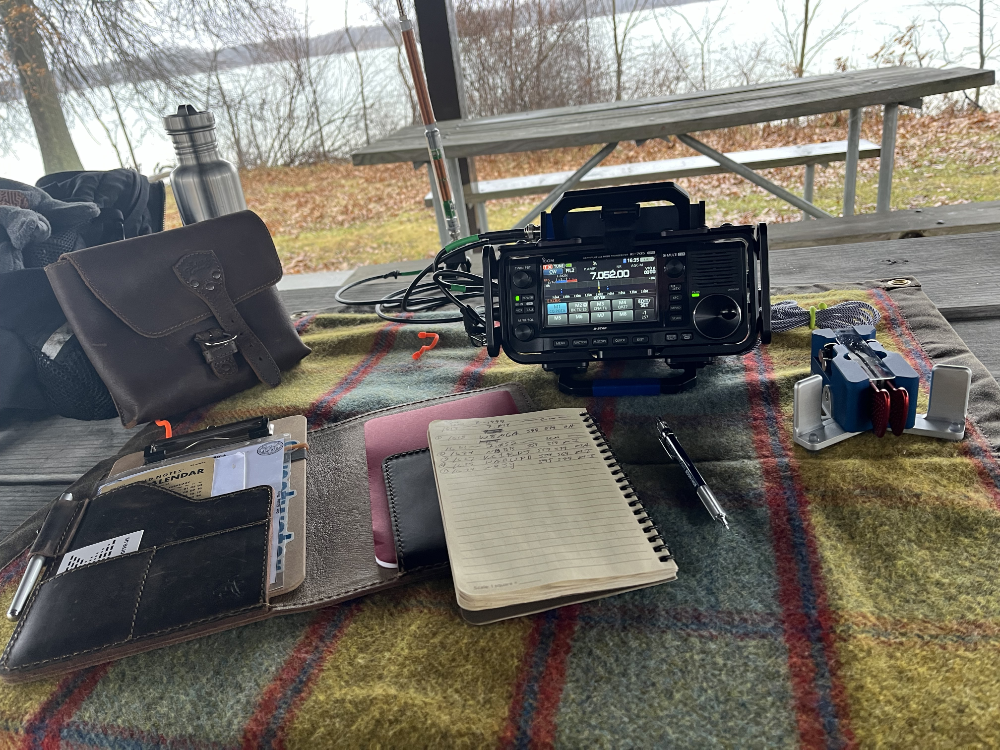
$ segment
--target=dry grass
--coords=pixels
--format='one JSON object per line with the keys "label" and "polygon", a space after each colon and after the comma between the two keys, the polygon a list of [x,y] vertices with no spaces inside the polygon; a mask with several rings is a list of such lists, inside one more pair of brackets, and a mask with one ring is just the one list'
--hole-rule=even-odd
{"label": "dry grass", "polygon": [[[327,163],[307,167],[257,169],[240,174],[249,207],[262,216],[274,236],[287,273],[350,268],[358,265],[429,256],[437,249],[437,233],[432,212],[422,206],[428,187],[426,172],[405,164],[354,168],[350,163]],[[933,117],[902,112],[899,121],[893,203],[896,209],[998,199],[1000,195],[1000,135],[1000,114],[947,112]],[[798,220],[801,213],[735,175],[725,174],[677,180],[696,199],[707,200],[709,223],[784,222]],[[846,112],[802,122],[741,127],[695,135],[719,150],[733,151],[845,139]],[[574,169],[597,150],[592,147],[478,157],[476,163],[480,180]],[[693,152],[678,142],[655,140],[640,146],[624,143],[605,161],[605,165],[691,156]],[[840,214],[844,166],[840,164],[816,170],[814,202],[831,213]],[[879,160],[863,160],[859,168],[857,213],[874,212]],[[488,203],[491,228],[509,226],[538,200],[530,197]],[[763,171],[766,177],[800,194],[805,168],[790,167]],[[881,118],[870,115],[863,123],[861,136],[878,143],[881,136]],[[168,211],[168,226],[179,225],[172,204]]]}

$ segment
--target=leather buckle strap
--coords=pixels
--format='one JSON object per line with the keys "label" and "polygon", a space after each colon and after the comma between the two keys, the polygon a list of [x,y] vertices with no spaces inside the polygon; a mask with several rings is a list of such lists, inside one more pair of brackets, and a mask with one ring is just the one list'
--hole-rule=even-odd
{"label": "leather buckle strap", "polygon": [[238,366],[234,356],[238,350],[237,341],[238,334],[229,334],[217,327],[197,333],[194,337],[194,341],[199,344],[204,358],[219,379],[228,379],[236,376],[238,372]]}
{"label": "leather buckle strap", "polygon": [[[261,381],[273,387],[281,383],[280,371],[266,347],[249,327],[236,308],[226,289],[224,270],[214,251],[208,250],[189,253],[180,259],[172,269],[184,285],[205,302],[226,334],[235,335],[235,344],[257,376]],[[220,374],[206,353],[206,358],[215,373]],[[202,343],[203,353],[207,348]]]}

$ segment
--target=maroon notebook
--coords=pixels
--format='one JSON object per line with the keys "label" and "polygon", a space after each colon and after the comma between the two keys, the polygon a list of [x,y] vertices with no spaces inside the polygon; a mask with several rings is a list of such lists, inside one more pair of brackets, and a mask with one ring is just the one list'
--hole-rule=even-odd
{"label": "maroon notebook", "polygon": [[376,561],[384,567],[397,568],[397,562],[392,525],[382,464],[387,457],[399,453],[428,447],[427,431],[429,423],[436,420],[499,416],[520,413],[509,391],[498,390],[436,405],[372,419],[365,423],[364,430],[374,543]]}

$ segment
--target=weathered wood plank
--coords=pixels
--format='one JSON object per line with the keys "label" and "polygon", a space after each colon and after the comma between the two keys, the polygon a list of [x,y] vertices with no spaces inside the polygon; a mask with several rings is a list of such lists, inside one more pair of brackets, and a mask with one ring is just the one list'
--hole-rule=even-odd
{"label": "weathered wood plank", "polygon": [[0,541],[8,535],[37,510],[43,507],[65,490],[68,484],[63,486],[35,485],[24,485],[16,487],[8,486],[0,486]]}
{"label": "weathered wood plank", "polygon": [[949,321],[955,330],[975,355],[987,368],[995,378],[1000,379],[1000,336],[996,335],[1000,319],[982,319],[980,320],[971,320]]}
{"label": "weathered wood plank", "polygon": [[[124,429],[118,419],[86,422],[53,416],[37,420],[22,418],[9,418],[0,424],[0,477],[15,475],[31,475],[36,477],[81,475],[101,459],[118,451],[136,431]],[[5,486],[0,486],[0,494],[9,491]]]}
{"label": "weathered wood plank", "polygon": [[[595,168],[583,177],[576,189],[603,187],[674,179],[724,173],[728,171],[707,155],[673,159],[639,162]],[[809,144],[727,153],[726,156],[747,167],[756,170],[808,164],[827,164],[846,159],[847,141],[833,141],[823,143]],[[559,172],[477,182],[477,193],[465,195],[467,202],[480,202],[505,198],[548,193],[566,181],[574,171]],[[867,140],[860,140],[859,157],[865,159],[880,156],[880,146]],[[424,199],[425,207],[433,207],[432,198],[429,192]]]}
{"label": "weathered wood plank", "polygon": [[[891,103],[994,83],[993,71],[964,68],[938,69],[920,68],[857,71],[747,87],[630,102],[555,109],[473,120],[439,122],[446,151],[452,158],[653,138]],[[401,130],[351,155],[355,165],[427,160],[425,140],[420,126]]]}
{"label": "weathered wood plank", "polygon": [[913,276],[919,280],[924,291],[947,319],[968,319],[971,314],[980,317],[1000,317],[1000,231],[983,233],[895,240],[891,242],[871,242],[830,246],[775,250],[770,253],[771,282],[776,286],[804,283],[849,281],[900,276]]}
{"label": "weathered wood plank", "polygon": [[772,249],[799,247],[815,247],[838,244],[948,235],[1000,231],[1000,201],[995,201],[894,211],[888,214],[868,214],[817,221],[803,221],[769,225],[769,244]]}

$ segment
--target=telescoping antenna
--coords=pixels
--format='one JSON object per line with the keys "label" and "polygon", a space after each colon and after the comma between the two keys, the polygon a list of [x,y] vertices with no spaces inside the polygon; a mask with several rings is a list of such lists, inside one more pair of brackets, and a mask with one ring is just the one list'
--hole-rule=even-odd
{"label": "telescoping antenna", "polygon": [[448,233],[452,241],[460,239],[461,232],[449,183],[440,131],[437,126],[422,66],[418,55],[413,27],[405,12],[402,0],[396,0],[398,9],[403,42],[406,52],[416,93],[422,120],[424,125],[431,165],[443,208]]}

